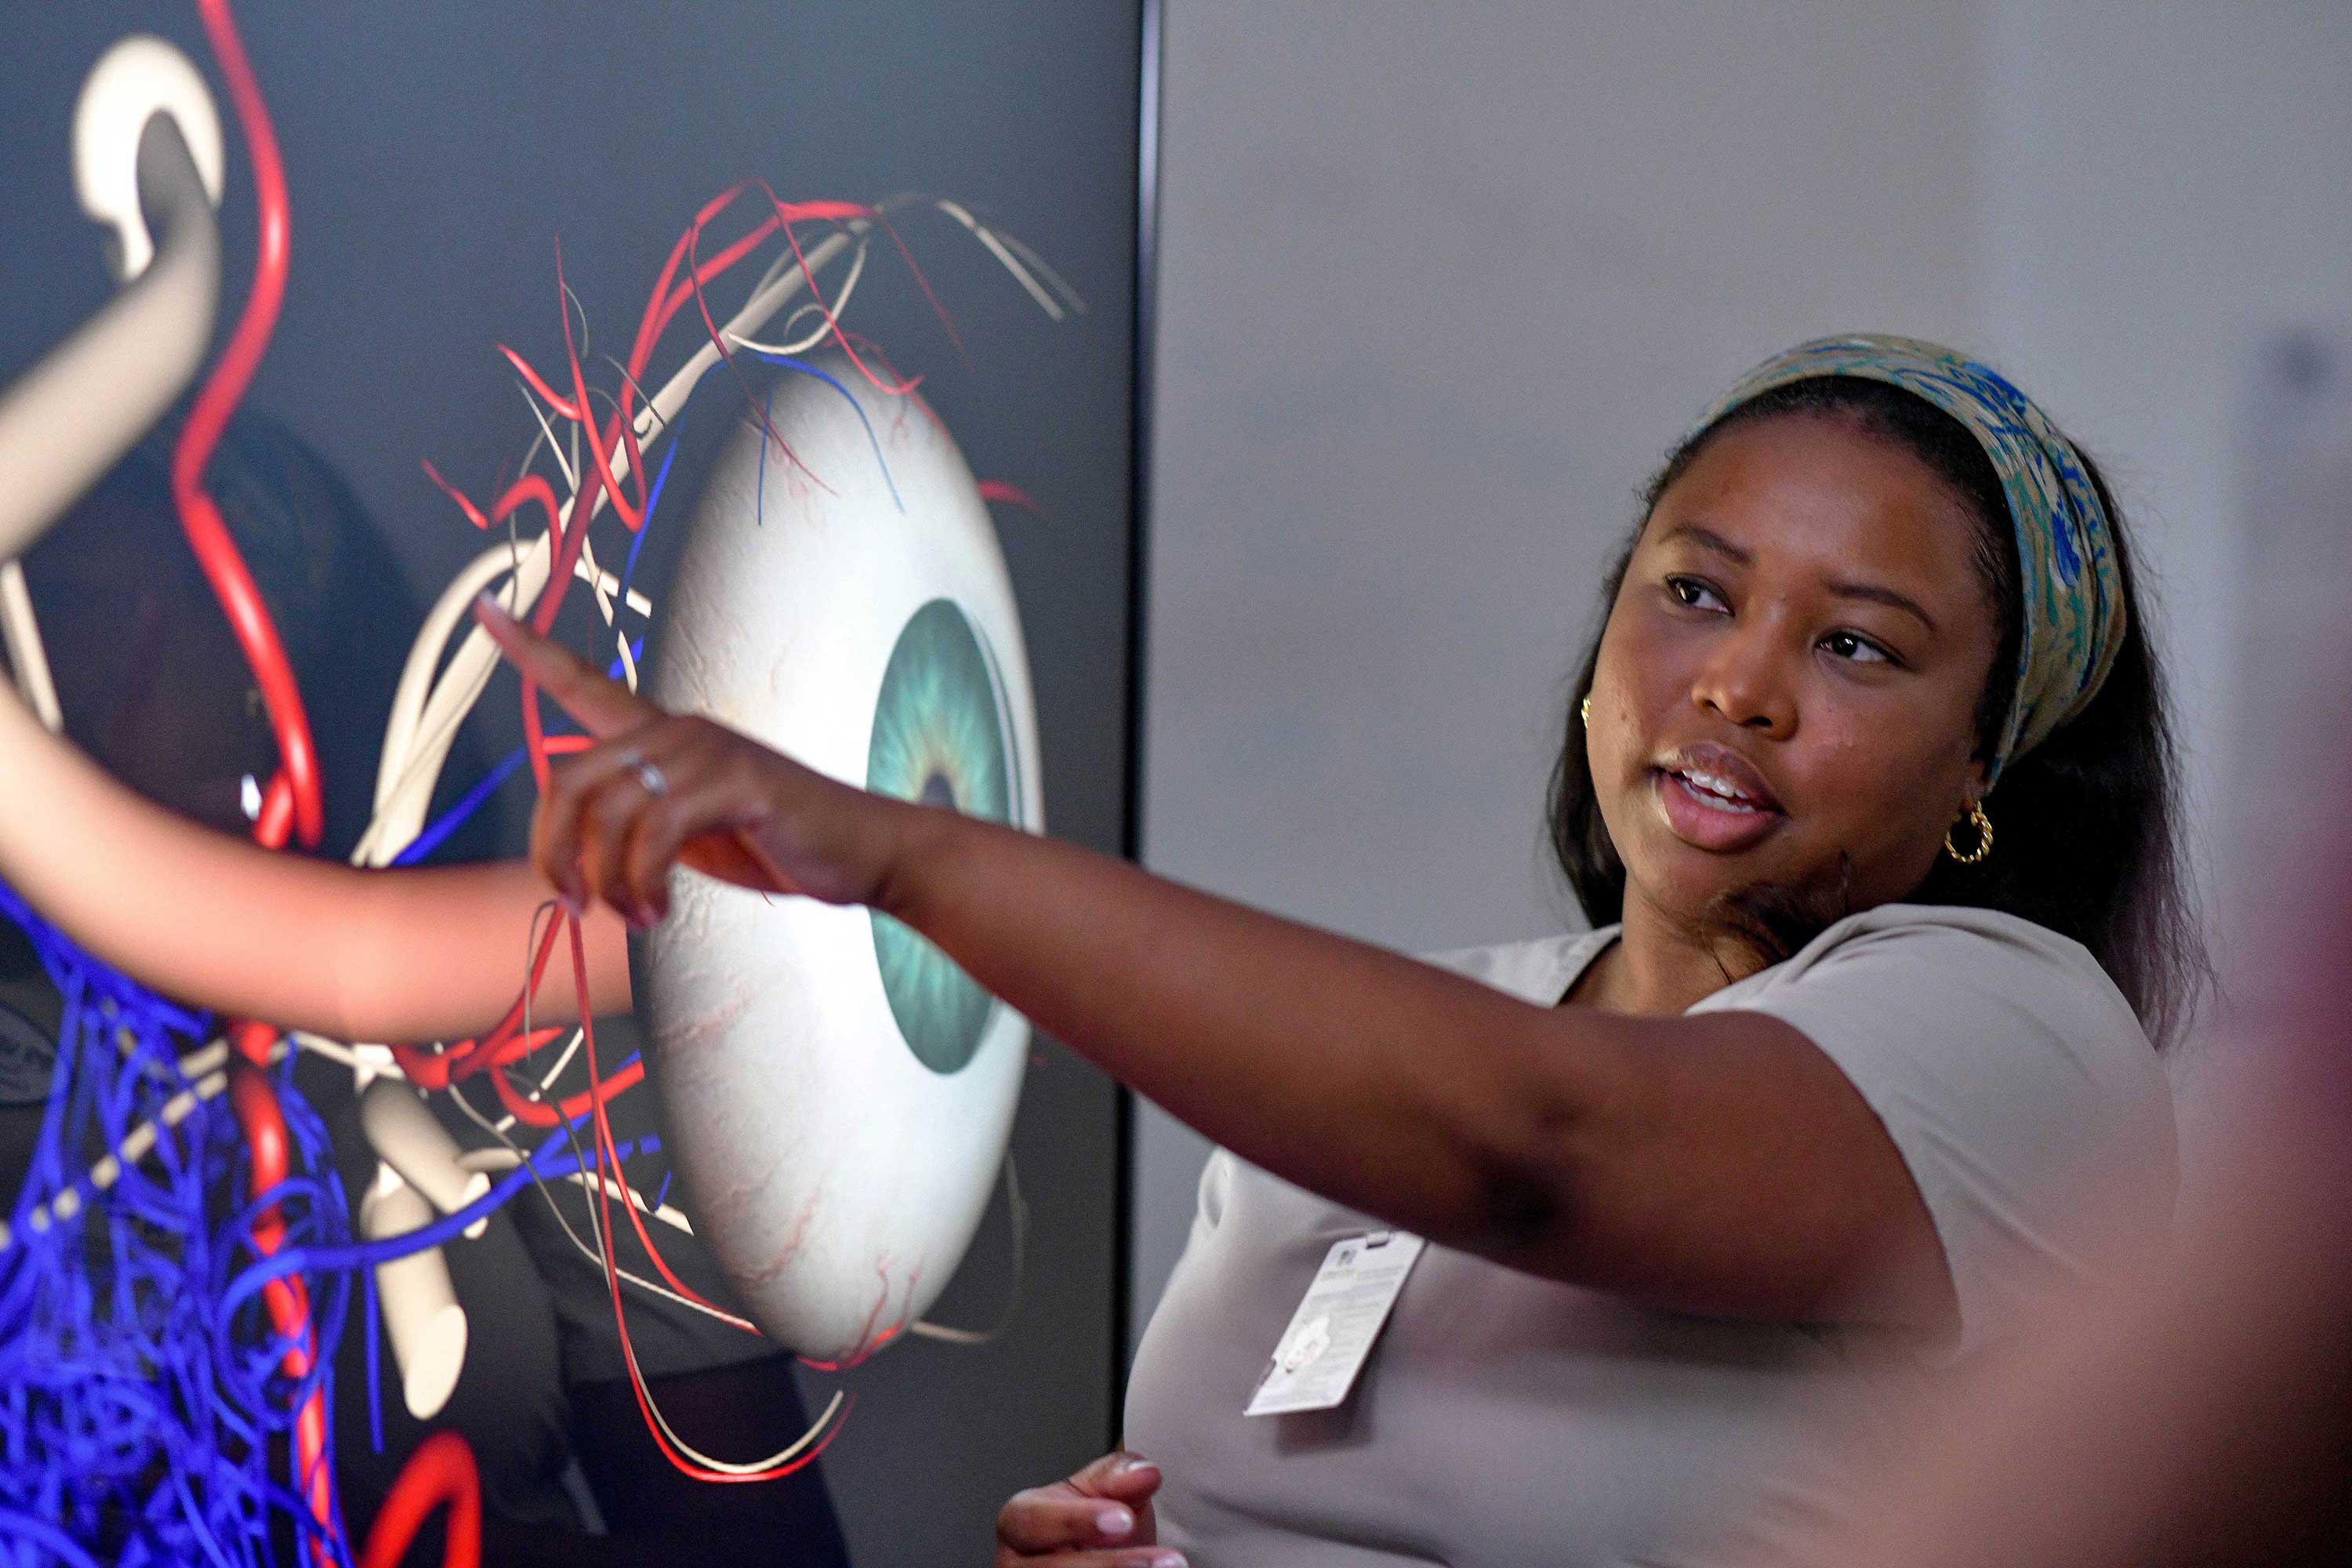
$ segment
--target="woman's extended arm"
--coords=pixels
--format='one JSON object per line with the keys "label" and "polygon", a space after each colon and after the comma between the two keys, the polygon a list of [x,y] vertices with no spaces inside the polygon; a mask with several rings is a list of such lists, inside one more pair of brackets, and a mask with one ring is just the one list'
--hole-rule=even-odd
{"label": "woman's extended arm", "polygon": [[[131,792],[42,726],[3,682],[0,689],[0,877],[92,954],[163,993],[201,1006],[345,1039],[415,1041],[470,1035],[495,1023],[519,994],[534,912],[548,897],[545,881],[522,861],[378,872],[260,849],[187,821]],[[587,923],[591,1004],[599,1012],[626,1008],[629,999],[625,931],[616,917],[598,912]],[[534,1014],[553,1024],[576,1012],[574,987],[558,974],[542,985]]]}
{"label": "woman's extended arm", "polygon": [[1932,1227],[1904,1163],[1872,1111],[1832,1063],[1790,1026],[1760,1014],[1728,1012],[1659,1020],[1530,1005],[1448,971],[1201,893],[1077,847],[933,812],[909,821],[899,869],[877,899],[1038,1025],[1234,1152],[1300,1185],[1440,1241],[1542,1275],[1621,1290],[1686,1310],[1795,1319],[1851,1315],[1928,1319],[1940,1300],[1915,1274],[1906,1295],[1870,1297],[1893,1241],[1906,1233],[1937,1261]]}
{"label": "woman's extended arm", "polygon": [[1900,1156],[1867,1106],[1832,1063],[1788,1024],[1748,1013],[1655,1020],[1531,1005],[1447,972],[1189,889],[1082,848],[871,795],[817,774],[714,722],[669,716],[491,610],[482,615],[511,658],[605,743],[563,764],[534,825],[533,859],[579,903],[608,903],[639,921],[661,918],[668,867],[680,858],[740,882],[879,908],[908,922],[1032,1021],[1245,1159],[1350,1206],[1520,1268],[1693,1310],[1775,1318],[1852,1317],[1930,1321],[1949,1311],[1949,1290],[1927,1215]]}

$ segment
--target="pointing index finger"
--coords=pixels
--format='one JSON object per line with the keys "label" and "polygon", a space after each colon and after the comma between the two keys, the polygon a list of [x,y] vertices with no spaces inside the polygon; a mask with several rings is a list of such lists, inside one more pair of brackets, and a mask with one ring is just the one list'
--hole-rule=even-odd
{"label": "pointing index finger", "polygon": [[476,599],[474,618],[522,675],[537,684],[592,735],[601,740],[635,730],[660,713],[657,707],[609,679],[563,647],[544,637],[513,617],[486,592]]}

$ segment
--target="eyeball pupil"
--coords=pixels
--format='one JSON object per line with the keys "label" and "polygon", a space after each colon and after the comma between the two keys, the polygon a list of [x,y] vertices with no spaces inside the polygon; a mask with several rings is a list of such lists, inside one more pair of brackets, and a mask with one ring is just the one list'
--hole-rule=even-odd
{"label": "eyeball pupil", "polygon": [[[889,657],[877,702],[867,763],[867,787],[880,794],[1010,825],[1017,814],[1011,726],[999,692],[993,664],[977,624],[952,600],[938,597],[919,607],[902,628]],[[994,999],[934,944],[890,917],[876,912],[871,917],[874,945],[883,987],[903,1039],[915,1058],[936,1073],[953,1074],[971,1061],[987,1033]]]}

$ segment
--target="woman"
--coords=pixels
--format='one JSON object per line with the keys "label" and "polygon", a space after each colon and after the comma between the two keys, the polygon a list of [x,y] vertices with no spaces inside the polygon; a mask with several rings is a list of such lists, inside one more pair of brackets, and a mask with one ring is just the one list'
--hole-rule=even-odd
{"label": "woman", "polygon": [[[2171,1109],[2154,1049],[2180,1017],[2200,963],[2180,890],[2168,734],[2113,501],[2095,472],[2039,410],[1993,373],[1936,345],[1872,336],[1811,343],[1760,365],[1672,456],[1616,572],[1555,782],[1553,837],[1595,931],[1419,963],[1199,894],[1076,848],[864,795],[702,720],[666,716],[485,608],[502,647],[604,742],[563,768],[535,824],[533,859],[575,908],[605,903],[636,924],[662,919],[670,865],[888,911],[922,932],[1028,1017],[1217,1141],[1191,1247],[1138,1358],[1129,1435],[1167,1468],[1123,1454],[1006,1505],[997,1561],[1099,1565],[1172,1562],[1264,1563],[1614,1562],[1685,1557],[1718,1520],[1796,1521],[1837,1507],[1836,1479],[1784,1453],[1792,1395],[1844,1372],[1889,1408],[1908,1376],[1991,1341],[2044,1284],[2102,1268],[2160,1231],[2170,1205]],[[1391,1226],[1428,1239],[1359,1387],[1337,1410],[1249,1418],[1242,1411],[1333,1242]],[[2084,1234],[2063,1196],[2074,1177],[2116,1162],[2140,1173],[2134,1237]]]}
{"label": "woman", "polygon": [[[436,1038],[511,987],[511,932],[543,877],[585,910],[591,1010],[628,1005],[622,922],[662,919],[671,866],[888,912],[927,936],[1012,1006],[1218,1142],[1192,1245],[1138,1358],[1128,1436],[1166,1470],[1123,1454],[1005,1507],[999,1563],[1275,1564],[1685,1561],[1718,1520],[1798,1521],[1838,1506],[1837,1478],[1788,1448],[1790,1405],[1836,1377],[1895,1410],[1912,1375],[1992,1340],[2047,1280],[2104,1268],[2124,1238],[2084,1234],[2062,1194],[2079,1167],[2123,1163],[2146,1203],[2131,1231],[2155,1233],[2170,1206],[2170,1109],[2153,1049],[2180,1017],[2199,960],[2178,884],[2169,742],[2113,504],[2095,474],[2041,413],[1991,372],[1932,345],[1866,337],[1808,345],[1759,366],[1668,462],[1617,573],[1558,772],[1554,840],[1596,931],[1421,963],[1201,895],[1086,851],[838,784],[706,720],[667,715],[483,606],[507,653],[602,741],[562,767],[534,824],[533,861],[374,878],[311,862],[289,868],[131,816],[71,763],[23,745],[16,787],[103,818],[75,875],[49,877],[0,831],[23,890],[68,930],[103,927],[103,896],[171,853],[207,895],[252,912],[232,939],[194,920],[146,978],[167,992],[362,1037]],[[1318,1266],[1339,1240],[1391,1227],[1428,1239],[1355,1390],[1336,1409],[1252,1417],[1242,1414]],[[356,933],[349,958],[236,989],[219,978],[322,910]],[[440,985],[418,989],[368,961],[367,932],[424,931]]]}

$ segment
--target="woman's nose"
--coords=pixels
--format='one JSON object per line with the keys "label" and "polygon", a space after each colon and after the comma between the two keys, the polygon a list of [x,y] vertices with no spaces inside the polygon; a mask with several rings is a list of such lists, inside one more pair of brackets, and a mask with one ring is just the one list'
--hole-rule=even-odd
{"label": "woman's nose", "polygon": [[1744,636],[1723,637],[1696,674],[1690,697],[1695,705],[1714,712],[1736,725],[1781,740],[1792,732],[1798,721],[1792,685],[1782,668],[1780,654],[1761,627]]}

